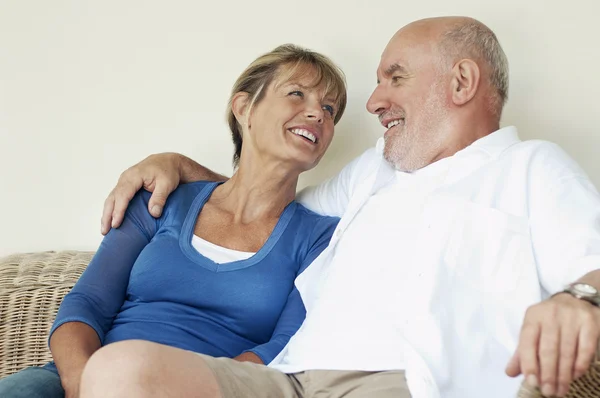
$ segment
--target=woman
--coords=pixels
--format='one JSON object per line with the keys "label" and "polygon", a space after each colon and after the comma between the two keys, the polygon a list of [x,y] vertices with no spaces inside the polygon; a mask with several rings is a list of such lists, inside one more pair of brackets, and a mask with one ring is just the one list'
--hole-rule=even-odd
{"label": "woman", "polygon": [[142,191],[134,198],[120,227],[109,232],[83,275],[62,303],[51,331],[49,341],[54,361],[43,368],[31,368],[0,381],[0,397],[25,397],[77,396],[81,374],[90,356],[102,346],[125,340],[144,340],[204,354],[267,364],[274,358],[300,326],[305,316],[303,303],[293,281],[327,246],[338,219],[316,215],[294,201],[299,174],[316,166],[331,142],[335,124],[342,116],[346,102],[345,82],[341,71],[325,56],[291,45],[284,45],[258,58],[239,77],[233,88],[227,112],[227,118],[235,146],[234,163],[237,169],[232,178],[223,183],[201,182],[183,185],[171,195],[160,218],[155,220],[147,211],[149,193]]}

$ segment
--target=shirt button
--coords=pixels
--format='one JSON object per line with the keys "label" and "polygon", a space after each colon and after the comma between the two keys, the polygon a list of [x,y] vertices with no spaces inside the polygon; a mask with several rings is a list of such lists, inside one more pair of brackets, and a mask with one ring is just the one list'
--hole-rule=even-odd
{"label": "shirt button", "polygon": [[427,387],[432,387],[436,384],[428,377],[424,377],[424,382]]}
{"label": "shirt button", "polygon": [[342,236],[343,232],[343,230],[342,229],[338,229],[335,234],[336,236],[336,237],[340,238]]}

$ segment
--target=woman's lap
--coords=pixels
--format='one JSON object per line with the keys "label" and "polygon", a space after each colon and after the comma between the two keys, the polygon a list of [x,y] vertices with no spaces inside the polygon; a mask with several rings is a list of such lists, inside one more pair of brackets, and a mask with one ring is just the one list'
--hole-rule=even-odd
{"label": "woman's lap", "polygon": [[64,392],[58,374],[41,367],[31,367],[6,377],[0,380],[0,397],[5,398],[64,398]]}

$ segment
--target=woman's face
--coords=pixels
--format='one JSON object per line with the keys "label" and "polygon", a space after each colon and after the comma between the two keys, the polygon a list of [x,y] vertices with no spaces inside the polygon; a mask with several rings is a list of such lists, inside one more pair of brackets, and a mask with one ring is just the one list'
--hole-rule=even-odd
{"label": "woman's face", "polygon": [[316,166],[326,151],[333,137],[334,131],[334,118],[337,110],[334,96],[326,94],[324,85],[316,86],[314,74],[310,73],[302,73],[299,77],[284,81],[276,79],[269,85],[261,101],[253,106],[249,116],[248,123],[250,127],[244,137],[244,147],[250,140],[258,151],[259,156],[271,156],[280,161],[288,163],[302,172],[311,169]]}

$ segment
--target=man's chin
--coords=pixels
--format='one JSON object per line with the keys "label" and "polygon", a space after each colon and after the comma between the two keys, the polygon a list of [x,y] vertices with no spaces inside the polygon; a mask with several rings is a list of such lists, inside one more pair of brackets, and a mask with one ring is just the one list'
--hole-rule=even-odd
{"label": "man's chin", "polygon": [[388,148],[384,149],[384,158],[388,163],[392,167],[398,171],[407,171],[403,169],[403,163],[398,155],[392,152],[387,150],[387,149]]}
{"label": "man's chin", "polygon": [[392,151],[388,151],[385,147],[383,157],[388,163],[393,168],[398,171],[407,173],[411,173],[420,169],[426,166],[426,164],[421,164],[420,162],[412,161],[408,158]]}

